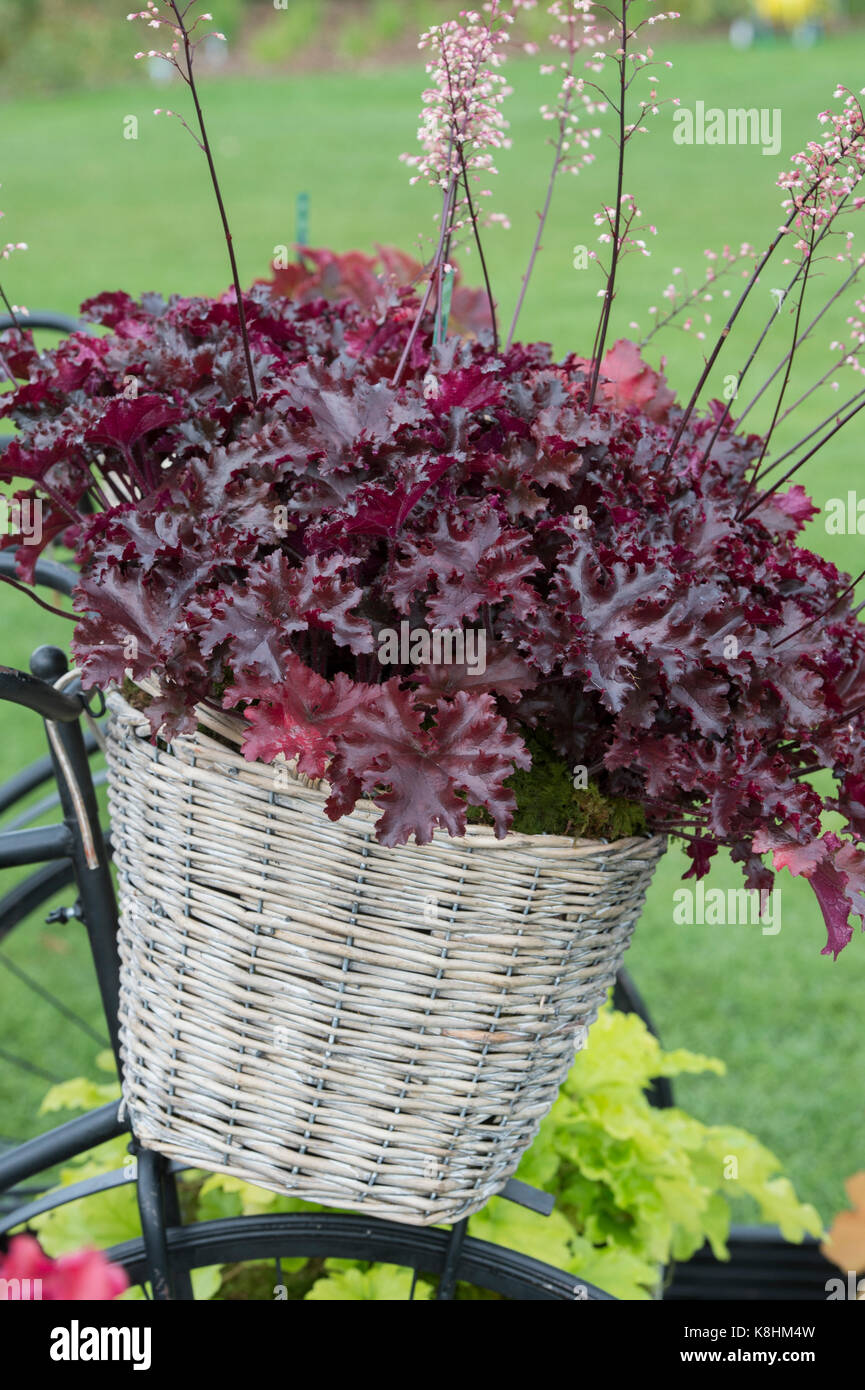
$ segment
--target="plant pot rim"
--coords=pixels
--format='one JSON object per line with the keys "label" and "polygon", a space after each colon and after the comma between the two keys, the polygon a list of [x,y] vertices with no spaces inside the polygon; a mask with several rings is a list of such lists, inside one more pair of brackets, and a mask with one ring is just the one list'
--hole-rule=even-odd
{"label": "plant pot rim", "polygon": [[[433,831],[434,840],[449,842],[455,847],[468,842],[473,849],[511,850],[518,848],[551,851],[572,850],[585,856],[611,853],[618,854],[640,848],[649,849],[660,857],[667,845],[668,836],[648,831],[639,835],[610,840],[585,838],[544,833],[532,834],[510,831],[502,838],[497,838],[488,826],[467,825],[464,836],[453,836],[439,827]],[[243,757],[240,746],[245,726],[241,716],[198,703],[193,709],[199,724],[222,742],[237,745],[234,756],[227,747],[225,753],[239,769],[266,765],[257,761],[251,762]],[[137,724],[150,726],[143,713],[132,706],[115,686],[106,692],[106,703],[112,715]],[[330,788],[326,778],[311,778],[296,771],[296,760],[281,759],[289,775],[300,786],[326,795]],[[360,798],[346,820],[360,813],[366,817],[380,815],[380,808],[369,798]],[[144,694],[155,697],[161,693],[158,681],[151,677],[133,682]],[[195,735],[182,734],[167,742],[170,747],[202,736],[200,729]],[[407,846],[395,846],[394,849],[423,849],[422,845],[412,842]],[[281,794],[290,794],[287,788]]]}

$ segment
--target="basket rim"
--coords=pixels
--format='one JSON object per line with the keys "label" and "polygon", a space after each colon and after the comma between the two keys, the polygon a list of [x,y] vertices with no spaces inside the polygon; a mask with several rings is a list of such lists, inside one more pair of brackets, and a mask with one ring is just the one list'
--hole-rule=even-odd
{"label": "basket rim", "polygon": [[[478,848],[509,850],[520,847],[569,848],[601,854],[621,852],[638,847],[649,848],[659,856],[666,850],[668,839],[666,834],[648,831],[641,835],[608,840],[541,833],[533,834],[510,831],[502,838],[497,838],[489,826],[467,825],[464,836],[453,836],[439,827],[433,831],[433,839],[457,845],[468,840]],[[236,744],[235,762],[241,767],[269,766],[258,760],[251,761],[243,757],[240,747],[245,726],[241,717],[200,703],[193,706],[198,723],[223,740]],[[130,724],[149,724],[145,714],[131,706],[116,685],[105,690],[106,704],[112,716]],[[281,759],[289,774],[299,785],[324,794],[330,790],[326,777],[314,779],[296,771],[296,759]],[[371,798],[360,798],[350,814],[380,815],[380,809]],[[143,693],[155,697],[161,693],[158,681],[152,677],[132,681]],[[205,736],[197,729],[194,734],[181,734],[166,742],[170,752],[175,744],[189,744]],[[231,751],[223,745],[221,751],[232,758]],[[411,841],[409,848],[418,849],[424,847]]]}

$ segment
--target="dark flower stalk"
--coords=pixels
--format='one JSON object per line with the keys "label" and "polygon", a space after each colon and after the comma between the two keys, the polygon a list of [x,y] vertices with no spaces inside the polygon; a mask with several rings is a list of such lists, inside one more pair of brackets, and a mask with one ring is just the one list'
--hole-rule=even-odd
{"label": "dark flower stalk", "polygon": [[14,308],[7,297],[4,287],[0,283],[0,301],[4,306],[10,319],[15,329],[21,334],[23,330]]}
{"label": "dark flower stalk", "polygon": [[865,407],[864,400],[844,417],[838,420],[834,428],[826,435],[794,465],[771,487],[765,490],[747,510],[743,511],[738,519],[743,521],[751,515],[807,462],[815,455],[853,418]]}
{"label": "dark flower stalk", "polygon": [[478,249],[490,311],[493,337],[493,349],[494,355],[498,355],[499,345],[496,310],[488,269],[479,231],[476,212],[471,194],[463,147],[460,145],[458,152],[460,166],[467,206],[472,226],[475,241]]}
{"label": "dark flower stalk", "polygon": [[1,575],[2,580],[11,587],[25,594],[40,607],[53,615],[77,622],[79,617],[76,613],[65,611],[45,601],[30,587],[6,575]]}
{"label": "dark flower stalk", "polygon": [[765,478],[802,447],[829,425],[833,420],[837,420],[841,414],[865,395],[865,387],[852,396],[841,406],[831,412],[815,427],[783,453],[764,467],[757,477],[755,481],[759,482]]}
{"label": "dark flower stalk", "polygon": [[809,245],[803,263],[803,270],[794,323],[791,348],[787,355],[786,369],[769,428],[765,433],[759,455],[755,461],[746,485],[740,509],[747,501],[751,495],[777,424],[788,386],[795,356],[796,346],[799,339],[799,332],[804,299],[814,252],[815,222],[811,222]]}
{"label": "dark flower stalk", "polygon": [[[755,254],[748,245],[744,245],[738,255],[725,246],[720,257],[709,249],[703,253],[710,261],[710,268],[704,280],[692,290],[685,289],[682,298],[678,298],[675,285],[671,283],[663,296],[669,299],[671,307],[663,316],[659,316],[659,310],[655,307],[648,310],[653,319],[652,329],[639,340],[638,345],[641,351],[662,331],[675,324],[676,320],[687,310],[698,306],[701,301],[712,300],[712,292],[720,281],[745,259],[754,259]],[[692,321],[690,317],[682,327],[682,331],[689,331]],[[716,270],[715,263],[720,259],[721,266]],[[704,335],[697,334],[701,341]],[[708,315],[705,322],[711,322]]]}
{"label": "dark flower stalk", "polygon": [[627,22],[628,0],[622,0],[620,27],[620,51],[616,59],[619,71],[618,134],[617,182],[610,264],[600,320],[593,348],[593,368],[587,408],[591,412],[594,405],[615,291],[617,271],[622,243],[622,220],[624,165],[627,140],[626,121],[627,80],[626,76],[627,48],[629,34]]}
{"label": "dark flower stalk", "polygon": [[[858,259],[850,273],[836,291],[832,294],[794,344],[791,351],[795,351],[809,338],[813,331],[833,305],[858,277],[865,263],[865,254]],[[789,354],[785,354],[735,421],[740,428],[744,420],[778,375],[784,368]],[[820,380],[798,399],[779,419],[779,423],[833,373],[841,363],[834,363]]]}
{"label": "dark flower stalk", "polygon": [[[782,303],[792,291],[800,280],[804,277],[800,294],[804,293],[804,282],[807,278],[816,253],[825,237],[831,233],[835,219],[843,209],[847,200],[845,196],[824,224],[818,237],[810,242],[807,255],[803,257],[784,291]],[[738,390],[755,362],[777,316],[778,307],[768,317],[744,365],[736,376]],[[704,467],[721,432],[731,417],[731,401],[728,401],[721,413],[709,438],[701,459],[700,466]],[[796,351],[807,336],[807,332],[799,336],[797,331],[789,350],[782,359],[777,369],[760,390],[759,397],[778,373],[786,367],[786,377],[788,381]],[[784,416],[774,419],[766,441],[767,448],[774,428]],[[824,308],[823,313],[829,308],[836,296],[832,296]],[[812,322],[811,329],[819,320],[819,313]],[[736,422],[740,427],[746,411]],[[748,408],[754,404],[755,396]],[[800,208],[796,217],[801,215]],[[801,250],[805,243],[800,243]]]}
{"label": "dark flower stalk", "polygon": [[[706,362],[677,427],[665,459],[666,467],[672,462],[707,380],[722,349],[745,304],[768,262],[792,224],[796,214],[792,213],[759,260],[747,284],[724,326]],[[737,379],[741,382],[756,355],[756,348]],[[724,414],[729,415],[729,403]]]}
{"label": "dark flower stalk", "polygon": [[[807,150],[794,157],[795,170],[778,178],[779,185],[792,193],[783,206],[788,210],[786,219],[759,260],[712,350],[677,427],[665,459],[667,467],[674,457],[706,382],[735,323],[769,260],[794,226],[802,233],[808,223],[821,228],[815,244],[820,244],[865,173],[863,141],[865,134],[865,116],[857,99],[849,92],[843,109],[834,116],[823,113],[832,128],[822,144],[812,141]],[[754,360],[768,330],[768,324],[738,378],[740,384]],[[729,411],[728,402],[703,457],[706,458]],[[804,166],[810,176],[805,187],[797,166]],[[802,262],[791,282],[792,286],[805,269]],[[804,251],[805,245],[800,239],[796,248]],[[862,201],[856,198],[852,206],[859,207]],[[839,88],[837,96],[847,90]]]}
{"label": "dark flower stalk", "polygon": [[556,177],[560,168],[566,128],[562,121],[556,144],[552,170],[549,179],[543,209],[538,215],[538,225],[527,268],[522,278],[521,286],[508,334],[506,345],[506,352],[512,346],[518,321],[521,314],[529,284],[537,257],[541,248],[542,239],[551,206]]}
{"label": "dark flower stalk", "polygon": [[[422,36],[420,47],[431,47],[434,56],[426,68],[434,84],[423,93],[424,108],[419,137],[424,152],[419,155],[403,154],[402,161],[419,171],[410,179],[413,184],[422,178],[446,193],[437,249],[429,273],[429,293],[424,295],[408,346],[412,344],[435,287],[437,292],[435,340],[442,321],[442,290],[445,267],[453,241],[464,226],[469,225],[479,253],[490,311],[495,351],[499,352],[496,308],[480,234],[479,221],[469,180],[496,173],[492,152],[506,144],[503,134],[506,127],[500,108],[506,92],[503,78],[495,71],[512,16],[501,10],[499,0],[491,0],[486,20],[474,12],[465,12],[458,20],[434,26]],[[402,360],[395,381],[399,381],[405,364]],[[461,185],[465,194],[457,194]]]}
{"label": "dark flower stalk", "polygon": [[452,209],[455,196],[456,180],[455,175],[450,182],[444,196],[439,241],[430,271],[425,291],[420,303],[414,322],[392,382],[392,386],[397,386],[401,379],[413,345],[430,302],[436,280],[436,266],[440,271],[444,258],[444,249],[450,234],[449,230]]}
{"label": "dark flower stalk", "polygon": [[[597,110],[605,110],[608,104],[617,115],[618,131],[614,140],[617,150],[616,202],[594,214],[595,225],[605,227],[598,241],[612,246],[609,267],[601,266],[606,278],[602,307],[593,343],[591,359],[592,369],[587,408],[591,412],[596,400],[615,294],[619,266],[625,255],[637,251],[648,257],[645,240],[631,234],[640,213],[633,195],[624,192],[624,170],[627,147],[634,135],[647,132],[641,122],[650,110],[654,115],[667,100],[659,100],[655,86],[651,88],[648,98],[640,98],[632,121],[628,120],[629,91],[638,75],[654,64],[654,53],[649,45],[644,52],[635,51],[630,44],[648,26],[679,17],[677,12],[653,14],[629,28],[630,11],[635,0],[622,0],[617,14],[608,5],[592,5],[587,1],[576,6],[589,14],[589,20],[581,41],[590,48],[599,49],[585,65],[596,73],[601,72],[608,57],[613,57],[617,70],[618,92],[615,100],[597,83],[582,79],[578,85],[581,96],[585,90],[596,92],[602,100]],[[596,27],[595,10],[608,16],[612,26],[604,33]],[[639,224],[636,229],[656,234],[656,227]],[[591,110],[590,100],[584,99]]]}
{"label": "dark flower stalk", "polygon": [[[555,32],[549,38],[553,46],[566,54],[559,67],[564,74],[556,103],[552,110],[546,106],[541,108],[545,119],[556,121],[557,132],[554,144],[554,154],[543,207],[538,216],[538,226],[512,318],[506,344],[506,352],[512,346],[529,285],[540,250],[558,175],[566,168],[577,174],[581,165],[591,162],[593,156],[585,154],[576,159],[569,151],[574,142],[585,151],[588,147],[590,135],[599,136],[600,130],[580,131],[578,114],[575,110],[575,97],[579,94],[585,107],[592,111],[592,100],[583,93],[584,82],[578,81],[575,71],[576,59],[594,32],[593,22],[578,0],[564,0],[564,3],[553,3],[549,9],[550,16],[563,25],[565,33]],[[542,72],[553,71],[549,66],[543,66]]]}
{"label": "dark flower stalk", "polygon": [[[159,57],[172,64],[190,90],[201,137],[196,136],[183,118],[173,111],[164,112],[180,120],[205,155],[215,195],[228,252],[236,300],[245,361],[253,404],[257,403],[258,393],[251,353],[246,316],[232,236],[212,153],[194,74],[194,56],[201,39],[193,41],[193,34],[199,23],[213,19],[209,14],[201,14],[190,27],[186,21],[187,14],[200,0],[190,0],[183,8],[174,0],[168,0],[168,5],[174,16],[174,21],[162,14],[155,0],[148,0],[147,9],[128,15],[129,19],[143,19],[153,28],[167,27],[177,36],[168,51],[153,50],[136,54],[136,58]],[[205,37],[225,38],[222,34],[216,33]],[[183,49],[183,63],[179,59],[181,45]]]}

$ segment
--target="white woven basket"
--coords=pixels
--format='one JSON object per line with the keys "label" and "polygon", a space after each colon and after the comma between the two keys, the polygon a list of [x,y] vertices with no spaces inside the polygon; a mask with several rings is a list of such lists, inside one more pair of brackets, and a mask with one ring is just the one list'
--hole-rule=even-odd
{"label": "white woven basket", "polygon": [[225,1172],[281,1193],[416,1224],[456,1221],[480,1208],[511,1176],[548,1110],[616,974],[665,842],[660,836],[606,843],[514,834],[501,842],[480,826],[458,841],[438,832],[430,845],[384,849],[372,834],[379,812],[369,801],[335,824],[323,814],[325,790],[288,770],[248,763],[226,743],[239,743],[241,720],[199,711],[213,733],[178,738],[169,748],[151,743],[147,722],[114,693],[108,740],[110,807],[121,904],[121,1027],[125,1098],[134,1132],[145,1147],[204,1169]]}

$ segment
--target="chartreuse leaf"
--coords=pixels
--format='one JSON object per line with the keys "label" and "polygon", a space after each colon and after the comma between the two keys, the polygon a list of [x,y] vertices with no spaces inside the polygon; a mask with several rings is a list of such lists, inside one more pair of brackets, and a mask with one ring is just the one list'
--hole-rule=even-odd
{"label": "chartreuse leaf", "polygon": [[[311,1212],[322,1209],[310,1203],[258,1187],[231,1175],[216,1173],[209,1176],[202,1185],[198,1193],[197,1219],[203,1221],[243,1215],[257,1215],[266,1213]],[[283,1257],[281,1263],[284,1271],[297,1271],[307,1263],[306,1257]]]}
{"label": "chartreuse leaf", "polygon": [[[377,1265],[364,1269],[358,1267],[330,1269],[335,1262],[327,1261],[325,1267],[329,1272],[317,1281],[304,1297],[308,1301],[408,1301],[414,1275],[412,1270],[394,1265]],[[431,1299],[432,1290],[429,1284],[419,1279],[415,1286],[413,1299],[424,1301]],[[347,1262],[339,1261],[341,1267]]]}
{"label": "chartreuse leaf", "polygon": [[659,1284],[659,1270],[656,1264],[614,1244],[598,1247],[585,1240],[577,1239],[575,1243],[575,1254],[571,1270],[576,1275],[575,1284],[585,1281],[621,1300],[644,1301],[652,1297]]}
{"label": "chartreuse leaf", "polygon": [[715,1258],[719,1260],[729,1260],[729,1253],[727,1248],[731,1219],[731,1213],[729,1205],[722,1194],[715,1192],[709,1199],[703,1217],[703,1230],[706,1238],[709,1242]]}
{"label": "chartreuse leaf", "polygon": [[[69,1203],[32,1218],[28,1224],[37,1234],[46,1253],[53,1258],[88,1247],[102,1249],[139,1237],[141,1233],[135,1187],[131,1182]],[[128,1138],[121,1136],[102,1145],[90,1155],[61,1170],[59,1187],[63,1187],[122,1168],[128,1156]]]}
{"label": "chartreuse leaf", "polygon": [[564,1215],[556,1211],[546,1217],[494,1197],[481,1211],[471,1218],[469,1232],[472,1236],[499,1245],[508,1246],[559,1268],[569,1269],[573,1258],[572,1242],[575,1233],[571,1224]]}
{"label": "chartreuse leaf", "polygon": [[554,1127],[545,1122],[519,1166],[520,1178],[527,1183],[543,1190],[551,1189],[558,1171],[560,1160],[555,1141]]}
{"label": "chartreuse leaf", "polygon": [[99,1084],[84,1078],[76,1078],[58,1084],[52,1087],[45,1096],[40,1107],[40,1113],[51,1113],[61,1110],[74,1110],[89,1111],[100,1107],[113,1100],[119,1100],[121,1092],[120,1087],[116,1082]]}
{"label": "chartreuse leaf", "polygon": [[[193,1296],[196,1301],[206,1301],[212,1299],[219,1290],[222,1282],[222,1266],[217,1265],[191,1271],[191,1279],[193,1291]],[[132,1286],[119,1296],[123,1301],[144,1301],[152,1297],[151,1286],[148,1281],[145,1286],[147,1292],[139,1285]]]}
{"label": "chartreuse leaf", "polygon": [[758,1203],[762,1220],[778,1226],[785,1238],[794,1243],[800,1242],[806,1233],[819,1238],[823,1233],[823,1225],[816,1209],[811,1205],[800,1202],[789,1180],[780,1173],[781,1165],[777,1157],[748,1132],[732,1127],[714,1126],[706,1130],[704,1156],[710,1172],[721,1175],[715,1180],[723,1191],[737,1195],[748,1195]]}
{"label": "chartreuse leaf", "polygon": [[220,1186],[210,1186],[210,1178],[202,1186],[198,1194],[197,1216],[200,1221],[211,1221],[236,1217],[242,1214],[242,1202],[239,1192],[224,1189]]}
{"label": "chartreuse leaf", "polygon": [[214,1173],[207,1178],[200,1190],[200,1197],[202,1201],[212,1194],[219,1192],[237,1197],[237,1208],[229,1214],[253,1215],[273,1211],[277,1209],[290,1211],[306,1209],[305,1204],[296,1199],[283,1198],[278,1194],[249,1183],[232,1175]]}
{"label": "chartreuse leaf", "polygon": [[[764,1219],[780,1225],[788,1239],[800,1240],[804,1231],[819,1231],[817,1212],[799,1202],[788,1180],[779,1177],[779,1160],[751,1136],[735,1129],[707,1126],[677,1109],[659,1110],[650,1106],[643,1090],[655,1075],[724,1070],[721,1062],[681,1049],[666,1054],[637,1016],[617,1014],[606,1006],[590,1033],[588,1047],[579,1053],[558,1098],[519,1170],[520,1176],[557,1194],[557,1210],[567,1218],[573,1237],[581,1237],[592,1251],[627,1255],[642,1262],[641,1296],[654,1287],[656,1268],[672,1259],[687,1259],[708,1239],[719,1258],[725,1258],[733,1198],[749,1195],[757,1201]],[[521,1215],[505,1214],[496,1225],[496,1238],[545,1259],[538,1250],[539,1237]],[[592,1279],[613,1293],[629,1281],[621,1266],[606,1265],[607,1275],[616,1285]],[[479,1227],[495,1203],[473,1220],[473,1231]]]}
{"label": "chartreuse leaf", "polygon": [[[151,1285],[148,1282],[143,1288],[139,1285],[131,1285],[117,1297],[119,1301],[147,1301],[152,1295]],[[146,1287],[146,1294],[144,1290]]]}
{"label": "chartreuse leaf", "polygon": [[[267,1213],[311,1212],[322,1209],[299,1199],[267,1190],[246,1182],[232,1175],[217,1173],[210,1175],[201,1186],[198,1196],[197,1220],[202,1221],[240,1215],[255,1215]],[[307,1262],[306,1257],[283,1257],[281,1261],[283,1270],[292,1272],[301,1269]]]}
{"label": "chartreuse leaf", "polygon": [[219,1289],[222,1281],[222,1266],[216,1265],[191,1271],[191,1279],[195,1301],[203,1301],[212,1299]]}

